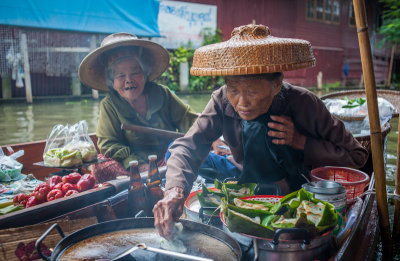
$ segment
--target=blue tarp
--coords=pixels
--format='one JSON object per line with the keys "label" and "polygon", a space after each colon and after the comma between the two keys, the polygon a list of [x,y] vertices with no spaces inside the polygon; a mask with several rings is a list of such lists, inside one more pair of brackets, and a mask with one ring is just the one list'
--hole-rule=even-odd
{"label": "blue tarp", "polygon": [[159,0],[120,0],[116,1],[110,0],[0,0],[0,24],[6,25],[52,29],[84,32],[105,33],[125,32],[132,33],[138,36],[147,37],[155,37],[160,36],[159,30],[157,22],[159,9]]}

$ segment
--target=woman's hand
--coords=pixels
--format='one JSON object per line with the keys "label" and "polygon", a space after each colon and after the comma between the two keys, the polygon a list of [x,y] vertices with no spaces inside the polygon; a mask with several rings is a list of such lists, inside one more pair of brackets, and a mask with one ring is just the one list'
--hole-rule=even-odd
{"label": "woman's hand", "polygon": [[271,116],[271,119],[276,122],[268,122],[268,127],[275,130],[268,131],[268,135],[277,139],[272,139],[272,143],[280,145],[287,145],[299,150],[304,150],[306,140],[306,136],[299,133],[294,126],[293,122],[290,117],[286,116]]}
{"label": "woman's hand", "polygon": [[217,139],[217,140],[213,142],[212,147],[213,150],[215,154],[222,156],[227,155],[231,155],[231,153],[230,149],[226,145],[221,139]]}
{"label": "woman's hand", "polygon": [[160,235],[161,236],[169,240],[173,239],[172,238],[172,233],[175,221],[177,221],[182,214],[183,210],[184,200],[185,202],[184,190],[179,187],[174,187],[166,191],[165,191],[163,199],[157,202],[153,209],[154,218],[155,220],[154,224]]}

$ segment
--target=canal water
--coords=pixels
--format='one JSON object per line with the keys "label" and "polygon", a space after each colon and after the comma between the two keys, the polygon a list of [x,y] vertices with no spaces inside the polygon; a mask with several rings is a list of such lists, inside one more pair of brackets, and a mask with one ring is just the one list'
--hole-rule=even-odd
{"label": "canal water", "polygon": [[[35,100],[33,104],[29,105],[21,102],[0,104],[0,145],[5,145],[46,139],[55,124],[74,124],[81,120],[86,120],[89,128],[89,133],[94,133],[96,128],[99,111],[99,101],[94,100],[90,99],[84,99],[72,101],[58,100]],[[387,136],[387,160],[386,169],[387,193],[393,193],[395,180],[397,144],[398,132],[398,118],[391,119],[391,131]],[[202,111],[210,98],[210,94],[198,94],[194,95],[180,95],[180,97],[185,103],[190,104],[193,109],[198,112]],[[393,212],[393,205],[393,201],[389,200],[390,204],[389,211]],[[400,254],[397,254],[395,260],[400,260]],[[393,219],[393,213],[389,216]],[[379,261],[380,253],[377,253]]]}

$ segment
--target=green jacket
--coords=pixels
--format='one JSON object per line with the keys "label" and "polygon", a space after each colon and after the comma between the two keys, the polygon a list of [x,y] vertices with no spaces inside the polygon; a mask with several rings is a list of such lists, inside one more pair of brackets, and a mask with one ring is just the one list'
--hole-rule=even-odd
{"label": "green jacket", "polygon": [[151,154],[156,154],[160,160],[171,141],[170,141],[146,134],[121,129],[121,124],[125,123],[150,127],[173,131],[186,132],[197,119],[197,115],[189,106],[185,104],[172,92],[167,87],[151,82],[146,84],[144,91],[148,96],[148,111],[145,117],[140,116],[130,105],[130,104],[115,91],[110,91],[100,104],[100,111],[96,134],[98,138],[98,146],[101,153],[107,157],[112,158],[122,163],[126,169],[129,165],[129,161],[134,160],[141,162],[147,162],[147,156]]}

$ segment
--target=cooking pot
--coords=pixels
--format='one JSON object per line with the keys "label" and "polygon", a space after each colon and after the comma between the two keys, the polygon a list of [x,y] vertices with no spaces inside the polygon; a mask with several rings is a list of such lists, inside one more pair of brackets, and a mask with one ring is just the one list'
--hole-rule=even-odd
{"label": "cooking pot", "polygon": [[[334,244],[333,233],[333,228],[321,235],[314,237],[311,236],[307,229],[301,228],[293,228],[277,229],[274,234],[274,238],[262,238],[242,233],[230,232],[226,225],[222,210],[220,213],[220,217],[223,224],[223,230],[225,231],[239,242],[244,249],[253,246],[254,250],[254,260],[294,261],[303,260],[327,260],[331,255],[330,251],[333,249]],[[278,196],[250,196],[242,199],[250,199],[272,203],[276,203],[282,197]]]}
{"label": "cooking pot", "polygon": [[[148,246],[156,248],[160,248],[160,242],[161,238],[154,226],[154,218],[147,218],[132,218],[122,219],[99,223],[79,230],[67,236],[65,236],[59,225],[55,224],[48,229],[36,242],[36,247],[39,254],[44,260],[72,260],[70,255],[77,254],[74,260],[109,260],[121,252],[133,246],[138,243],[144,243]],[[237,242],[223,231],[211,226],[187,220],[180,220],[183,226],[180,238],[182,239],[187,250],[187,254],[209,258],[216,260],[240,260],[241,256],[240,248]],[[43,254],[40,249],[40,244],[53,229],[57,229],[63,239],[56,245],[50,257]],[[156,254],[143,250],[138,250],[133,252],[130,256],[124,257],[123,260],[171,260],[170,258]]]}

